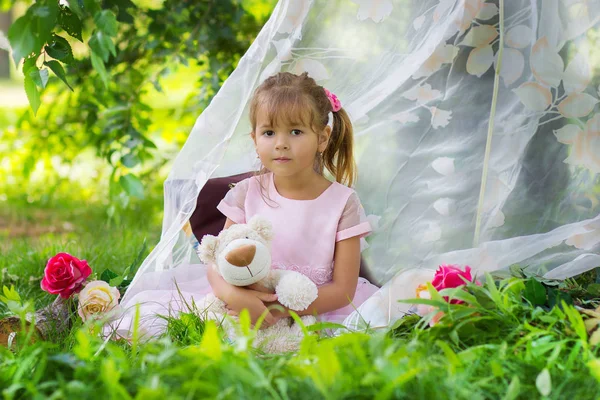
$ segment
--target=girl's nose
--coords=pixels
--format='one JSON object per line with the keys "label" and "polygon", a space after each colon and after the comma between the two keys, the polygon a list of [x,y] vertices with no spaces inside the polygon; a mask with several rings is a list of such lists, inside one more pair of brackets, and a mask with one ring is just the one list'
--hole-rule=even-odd
{"label": "girl's nose", "polygon": [[289,145],[287,141],[284,139],[279,139],[276,143],[276,150],[287,150],[289,149]]}

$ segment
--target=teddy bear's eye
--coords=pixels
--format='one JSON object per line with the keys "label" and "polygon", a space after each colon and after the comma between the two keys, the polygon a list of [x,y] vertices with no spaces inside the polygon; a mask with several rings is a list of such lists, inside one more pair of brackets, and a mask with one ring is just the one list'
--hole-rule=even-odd
{"label": "teddy bear's eye", "polygon": [[249,236],[244,237],[247,239],[249,239]]}

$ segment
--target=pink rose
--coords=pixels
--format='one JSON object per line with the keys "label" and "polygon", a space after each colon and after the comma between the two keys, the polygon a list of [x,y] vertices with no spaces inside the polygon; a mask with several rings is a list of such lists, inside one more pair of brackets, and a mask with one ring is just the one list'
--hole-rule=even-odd
{"label": "pink rose", "polygon": [[44,277],[41,282],[41,289],[52,294],[59,294],[62,298],[67,299],[75,292],[79,292],[82,288],[85,281],[92,271],[85,260],[81,260],[66,253],[58,253],[48,261],[44,271]]}
{"label": "pink rose", "polygon": [[[443,289],[459,287],[465,285],[465,281],[462,278],[466,279],[467,281],[472,282],[471,268],[467,265],[464,271],[455,265],[441,265],[436,272],[434,278],[431,283],[438,292]],[[461,304],[463,301],[456,299],[450,301],[451,304]],[[448,301],[447,296],[444,300]]]}

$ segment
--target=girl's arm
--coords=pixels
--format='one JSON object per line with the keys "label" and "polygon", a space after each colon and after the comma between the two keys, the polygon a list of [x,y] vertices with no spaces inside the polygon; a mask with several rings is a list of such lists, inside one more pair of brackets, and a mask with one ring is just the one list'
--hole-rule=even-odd
{"label": "girl's arm", "polygon": [[[334,264],[333,281],[318,288],[318,298],[305,310],[296,313],[299,315],[310,315],[321,314],[341,308],[348,305],[353,300],[358,281],[360,265],[360,240],[358,235],[335,243]],[[274,309],[270,312],[276,317],[283,317],[288,316],[287,309],[283,313]]]}

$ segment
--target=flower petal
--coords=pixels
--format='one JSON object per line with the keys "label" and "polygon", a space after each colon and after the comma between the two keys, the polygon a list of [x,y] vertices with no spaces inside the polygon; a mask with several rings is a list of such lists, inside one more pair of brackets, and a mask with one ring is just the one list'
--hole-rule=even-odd
{"label": "flower petal", "polygon": [[434,209],[441,215],[446,216],[450,215],[453,210],[455,203],[454,199],[448,198],[441,198],[437,200],[436,200],[434,204],[433,205]]}
{"label": "flower petal", "polygon": [[548,86],[557,87],[560,83],[563,74],[564,66],[564,62],[556,50],[550,46],[546,37],[542,37],[533,46],[530,58],[530,64],[532,72],[538,82]]}
{"label": "flower petal", "polygon": [[491,45],[485,45],[485,46],[476,48],[471,51],[468,58],[467,62],[466,67],[468,73],[475,76],[480,77],[489,69],[492,64],[494,60],[494,56],[493,51]]}
{"label": "flower petal", "polygon": [[443,64],[448,63],[452,63],[458,53],[459,49],[457,46],[449,45],[441,42],[428,59],[424,61],[420,68],[412,74],[413,79],[418,79],[424,77],[428,77],[440,69]]}
{"label": "flower petal", "polygon": [[529,109],[533,111],[543,111],[552,103],[552,95],[549,89],[535,82],[525,82],[517,88],[513,90],[517,95],[522,103]]}
{"label": "flower petal", "polygon": [[558,110],[563,116],[568,118],[573,117],[583,117],[589,114],[593,110],[594,106],[598,103],[598,99],[586,93],[575,93],[570,95],[559,103]]}
{"label": "flower petal", "polygon": [[600,229],[592,229],[586,233],[575,235],[565,241],[567,245],[576,247],[576,248],[584,250],[590,250],[600,243]]}
{"label": "flower petal", "polygon": [[400,122],[401,124],[405,124],[413,122],[417,122],[421,119],[418,116],[410,112],[402,112],[389,117],[391,118],[391,120]]}
{"label": "flower petal", "polygon": [[[518,50],[511,48],[504,48],[502,59],[502,63],[500,71],[500,75],[503,79],[505,86],[509,86],[521,77],[524,69],[525,62],[523,54]],[[497,56],[495,62],[497,64]]]}
{"label": "flower petal", "polygon": [[557,130],[553,130],[558,142],[565,144],[573,144],[578,135],[582,133],[581,129],[576,125],[572,124],[568,124],[563,127]]}
{"label": "flower petal", "polygon": [[315,81],[326,80],[330,78],[330,75],[325,66],[321,62],[311,59],[300,59],[295,65],[291,72],[296,74],[300,74],[304,72],[308,72],[308,73]]}
{"label": "flower petal", "polygon": [[506,34],[505,42],[507,46],[509,46],[513,48],[520,49],[527,47],[531,43],[534,36],[533,32],[531,28],[525,25],[517,25],[509,30]]}
{"label": "flower petal", "polygon": [[431,122],[433,129],[438,129],[439,127],[443,127],[447,126],[452,117],[452,112],[444,110],[434,107],[429,107],[432,114]]}
{"label": "flower petal", "polygon": [[498,7],[495,4],[487,3],[483,5],[483,6],[480,10],[476,18],[480,20],[488,20],[492,18],[497,15],[499,11]]}
{"label": "flower petal", "polygon": [[432,166],[434,170],[444,176],[452,175],[455,171],[454,160],[453,158],[445,157],[440,157],[432,162]]}
{"label": "flower petal", "polygon": [[413,27],[415,30],[419,30],[422,26],[426,18],[426,16],[424,15],[422,15],[418,17],[413,21]]}
{"label": "flower petal", "polygon": [[391,0],[351,0],[355,3],[359,5],[359,9],[357,14],[357,18],[362,21],[369,18],[375,22],[378,23],[382,21],[392,13],[393,7]]}
{"label": "flower petal", "polygon": [[431,85],[427,84],[415,86],[403,93],[402,97],[413,101],[417,101],[418,104],[424,104],[431,101],[441,97],[441,92],[438,90],[432,89]]}
{"label": "flower petal", "polygon": [[470,30],[462,41],[459,45],[474,47],[481,47],[486,45],[492,42],[498,35],[497,29],[495,27],[488,25],[482,25],[471,28]]}
{"label": "flower petal", "polygon": [[563,77],[563,85],[567,93],[580,92],[584,90],[591,81],[591,72],[587,57],[586,57],[581,53],[577,53],[565,69]]}

